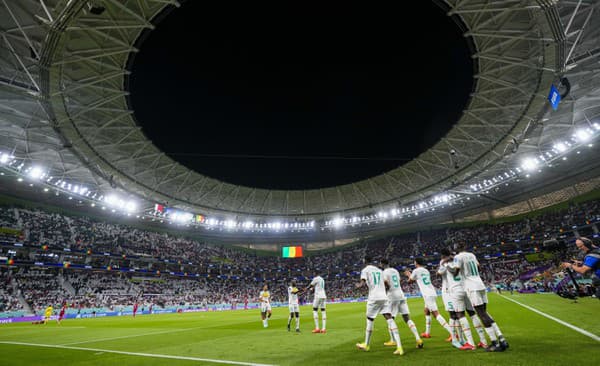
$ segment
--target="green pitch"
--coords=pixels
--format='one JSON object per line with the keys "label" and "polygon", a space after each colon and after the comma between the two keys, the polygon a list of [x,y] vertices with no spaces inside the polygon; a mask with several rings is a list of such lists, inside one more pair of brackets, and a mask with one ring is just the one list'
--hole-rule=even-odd
{"label": "green pitch", "polygon": [[[385,348],[382,343],[388,339],[386,323],[382,317],[376,319],[370,353],[356,350],[355,343],[364,341],[365,304],[329,304],[327,310],[328,334],[310,334],[313,324],[311,308],[305,306],[301,308],[301,334],[286,331],[287,308],[275,308],[268,328],[263,328],[257,310],[141,316],[67,320],[59,326],[54,322],[44,325],[18,324],[0,325],[0,352],[3,365],[216,365],[217,360],[276,365],[450,365],[571,365],[600,365],[600,343],[567,327],[524,308],[497,295],[490,294],[490,312],[496,319],[510,344],[510,349],[503,353],[487,353],[482,350],[467,352],[456,350],[443,340],[448,336],[434,319],[432,326],[432,339],[426,339],[424,349],[414,349],[414,338],[403,321],[397,321],[405,350],[405,356],[392,356],[393,348]],[[600,300],[583,298],[577,303],[551,295],[519,295],[507,296],[596,335],[600,335]],[[412,316],[422,333],[424,326],[421,299],[411,299],[409,303]],[[31,345],[8,344],[4,342],[23,342]],[[62,348],[49,348],[40,345],[58,345]],[[166,356],[174,356],[187,359],[160,358]],[[216,362],[202,361],[198,359],[210,359]]]}

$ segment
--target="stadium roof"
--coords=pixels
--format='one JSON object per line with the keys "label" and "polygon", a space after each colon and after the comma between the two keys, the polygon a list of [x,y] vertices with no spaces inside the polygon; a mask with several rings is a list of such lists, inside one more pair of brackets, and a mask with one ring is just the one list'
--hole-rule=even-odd
{"label": "stadium roof", "polygon": [[[134,119],[128,99],[129,66],[146,33],[154,28],[153,24],[179,4],[173,0],[4,0],[0,5],[0,148],[30,165],[44,167],[51,176],[85,185],[91,190],[107,193],[117,191],[137,197],[147,208],[159,202],[197,213],[243,218],[279,217],[286,218],[329,219],[335,214],[358,215],[410,204],[445,192],[466,193],[475,181],[484,181],[521,166],[524,158],[542,154],[563,138],[571,136],[580,128],[592,128],[600,116],[600,3],[592,0],[570,1],[494,1],[472,0],[435,1],[462,27],[473,48],[475,85],[469,103],[455,126],[440,142],[412,161],[384,174],[351,184],[322,189],[289,191],[257,189],[229,184],[199,174],[177,163],[160,151],[147,139]],[[553,83],[566,96],[556,112],[549,107],[548,95]],[[559,168],[569,175],[569,165],[563,164]]]}

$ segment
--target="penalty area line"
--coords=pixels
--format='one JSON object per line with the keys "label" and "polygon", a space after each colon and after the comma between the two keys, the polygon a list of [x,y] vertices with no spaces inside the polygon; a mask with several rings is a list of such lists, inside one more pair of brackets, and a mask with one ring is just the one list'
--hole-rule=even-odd
{"label": "penalty area line", "polygon": [[596,341],[600,342],[600,337],[592,333],[564,321],[541,311],[529,306],[515,300],[499,294],[497,295],[507,300],[515,303],[542,316],[552,320],[571,329],[592,339]]}
{"label": "penalty area line", "polygon": [[96,352],[120,354],[132,356],[155,358],[172,359],[193,361],[214,363],[249,366],[276,366],[274,365],[246,362],[223,360],[184,356],[170,355],[132,352],[92,348],[57,345],[42,344],[8,341],[0,341],[0,344],[16,345],[38,347],[65,349]]}

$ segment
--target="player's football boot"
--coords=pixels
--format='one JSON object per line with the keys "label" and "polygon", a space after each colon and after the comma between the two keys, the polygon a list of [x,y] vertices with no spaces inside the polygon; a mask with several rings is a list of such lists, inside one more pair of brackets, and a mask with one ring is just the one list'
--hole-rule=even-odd
{"label": "player's football boot", "polygon": [[296,330],[296,333],[300,333],[301,332],[299,328],[296,328],[295,332]]}
{"label": "player's football boot", "polygon": [[323,334],[327,333],[326,329],[321,329],[320,332],[321,333]]}
{"label": "player's football boot", "polygon": [[458,348],[461,350],[474,350],[476,349],[475,346],[472,345],[468,343],[466,343],[460,347]]}
{"label": "player's football boot", "polygon": [[370,350],[370,346],[365,343],[357,343],[356,345],[357,349],[364,351],[368,351]]}
{"label": "player's football boot", "polygon": [[386,342],[384,342],[384,346],[396,346],[396,342],[392,340]]}
{"label": "player's football boot", "polygon": [[508,342],[504,339],[499,342],[500,346],[505,350],[509,348],[509,346]]}
{"label": "player's football boot", "polygon": [[431,338],[430,334],[429,333],[425,333],[425,332],[421,334],[421,337],[424,338]]}
{"label": "player's football boot", "polygon": [[488,346],[487,344],[480,341],[477,345],[477,347],[485,349],[489,347]]}
{"label": "player's football boot", "polygon": [[290,326],[288,323],[287,327],[287,331],[290,332],[291,328],[290,330]]}
{"label": "player's football boot", "polygon": [[416,348],[421,349],[423,348],[424,344],[424,342],[420,339],[416,341]]}
{"label": "player's football boot", "polygon": [[497,342],[493,342],[491,345],[490,344],[486,350],[488,352],[503,352],[504,350],[501,345]]}
{"label": "player's football boot", "polygon": [[451,344],[456,348],[461,349],[463,346],[459,341],[455,340],[453,340]]}
{"label": "player's football boot", "polygon": [[404,352],[402,347],[400,346],[392,353],[395,355],[404,355]]}
{"label": "player's football boot", "polygon": [[312,330],[313,335],[314,334],[322,332],[320,330],[320,329],[316,328]]}

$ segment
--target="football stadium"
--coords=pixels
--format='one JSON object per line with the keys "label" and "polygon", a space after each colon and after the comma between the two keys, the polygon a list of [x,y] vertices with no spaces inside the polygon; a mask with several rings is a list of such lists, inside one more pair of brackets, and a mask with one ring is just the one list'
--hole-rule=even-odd
{"label": "football stadium", "polygon": [[326,2],[231,3],[194,0],[0,0],[0,352],[2,365],[534,365],[600,365],[600,0],[422,0],[386,4]]}

